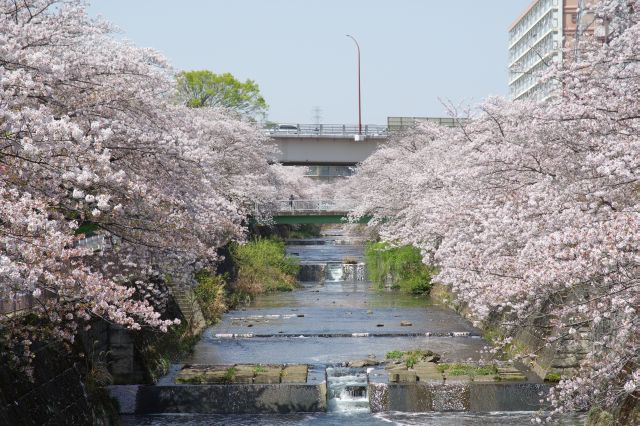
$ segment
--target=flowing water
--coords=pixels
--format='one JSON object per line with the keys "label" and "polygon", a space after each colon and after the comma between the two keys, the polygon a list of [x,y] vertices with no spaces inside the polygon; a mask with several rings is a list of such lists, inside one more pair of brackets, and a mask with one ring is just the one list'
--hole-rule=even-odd
{"label": "flowing water", "polygon": [[[277,415],[167,415],[143,416],[124,416],[123,421],[123,426],[141,425],[146,426],[167,426],[171,425],[192,426],[220,425],[233,426],[276,425],[280,426],[299,425],[329,426],[406,425],[453,426],[532,426],[532,412],[452,413],[408,413],[394,412],[373,414],[362,412],[349,413],[339,412],[324,413]],[[571,426],[584,424],[580,418],[571,418],[553,424],[561,426]]]}
{"label": "flowing water", "polygon": [[[343,236],[341,229],[324,237],[299,241],[286,247],[288,252],[301,260],[300,287],[297,291],[259,296],[249,307],[226,313],[221,322],[205,331],[193,354],[184,362],[192,364],[215,364],[256,363],[269,364],[302,363],[310,365],[308,383],[327,382],[327,413],[272,415],[245,415],[177,414],[134,416],[123,416],[123,425],[208,425],[213,424],[236,425],[376,425],[381,424],[422,425],[530,425],[534,412],[504,412],[482,413],[455,412],[405,413],[398,412],[370,413],[367,389],[368,382],[376,378],[376,371],[343,367],[347,361],[365,359],[384,360],[387,352],[396,350],[429,349],[442,355],[444,361],[461,361],[480,358],[487,343],[479,337],[479,331],[453,311],[431,303],[428,299],[373,289],[367,279],[361,241]],[[577,419],[567,419],[563,424],[580,424]],[[174,378],[170,375],[162,380],[169,384]],[[408,321],[412,326],[402,326],[400,321]]]}
{"label": "flowing water", "polygon": [[335,367],[326,368],[327,389],[328,411],[332,412],[347,413],[369,413],[369,402],[367,393],[368,381],[367,371],[363,368]]}

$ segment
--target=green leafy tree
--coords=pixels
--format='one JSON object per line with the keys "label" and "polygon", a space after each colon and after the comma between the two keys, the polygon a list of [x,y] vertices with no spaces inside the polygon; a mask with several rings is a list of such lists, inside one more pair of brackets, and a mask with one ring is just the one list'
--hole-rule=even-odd
{"label": "green leafy tree", "polygon": [[178,96],[185,105],[195,108],[208,106],[213,107],[224,107],[254,118],[259,116],[264,117],[268,109],[268,105],[260,94],[259,85],[249,78],[243,83],[229,73],[217,74],[207,70],[198,71],[183,71],[177,74],[177,82]]}

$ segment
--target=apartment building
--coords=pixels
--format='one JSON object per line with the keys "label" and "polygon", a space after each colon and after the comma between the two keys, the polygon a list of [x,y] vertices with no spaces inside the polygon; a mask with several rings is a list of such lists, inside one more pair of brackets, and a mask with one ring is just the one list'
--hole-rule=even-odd
{"label": "apartment building", "polygon": [[[581,34],[587,34],[594,31],[591,27],[593,18],[583,12],[585,7],[589,6],[598,0],[534,0],[530,5],[516,20],[509,29],[509,81],[510,95],[512,99],[521,99],[530,98],[543,99],[551,95],[556,88],[553,82],[540,83],[539,78],[540,74],[553,64],[566,60],[563,49],[570,47],[574,42],[579,27]],[[578,9],[582,3],[582,10]]]}

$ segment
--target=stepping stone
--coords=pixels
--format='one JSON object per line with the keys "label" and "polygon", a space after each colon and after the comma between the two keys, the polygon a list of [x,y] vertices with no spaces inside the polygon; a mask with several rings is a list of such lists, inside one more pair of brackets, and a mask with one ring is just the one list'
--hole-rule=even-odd
{"label": "stepping stone", "polygon": [[441,383],[443,380],[443,375],[437,368],[436,364],[431,362],[426,362],[422,361],[415,364],[413,368],[418,378],[418,381],[425,382],[432,382]]}
{"label": "stepping stone", "polygon": [[370,359],[360,359],[362,360],[358,360],[350,361],[348,364],[349,367],[358,368],[362,368],[362,367],[379,365],[381,363],[380,362]]}
{"label": "stepping stone", "polygon": [[215,370],[211,371],[206,371],[203,375],[203,381],[200,383],[207,384],[215,384],[228,383],[228,380],[226,370]]}
{"label": "stepping stone", "polygon": [[454,384],[467,383],[471,382],[472,378],[471,376],[467,375],[462,375],[458,376],[445,376],[445,382],[448,384]]}
{"label": "stepping stone", "polygon": [[237,365],[234,367],[236,371],[235,374],[231,380],[231,383],[240,384],[249,384],[253,383],[253,378],[255,374],[255,365]]}
{"label": "stepping stone", "polygon": [[282,372],[282,366],[260,366],[267,371],[255,372],[254,383],[256,384],[276,384],[280,383]]}
{"label": "stepping stone", "polygon": [[403,370],[393,370],[389,372],[389,381],[399,383],[415,383],[417,380],[417,376],[415,371]]}
{"label": "stepping stone", "polygon": [[474,382],[482,383],[489,382],[489,383],[493,382],[497,382],[498,380],[495,375],[482,375],[473,377]]}
{"label": "stepping stone", "polygon": [[511,381],[523,381],[527,380],[526,376],[519,370],[513,367],[498,367],[498,376],[500,380]]}
{"label": "stepping stone", "polygon": [[295,365],[288,365],[283,368],[281,376],[281,383],[306,383],[307,379],[308,369],[308,365],[293,364]]}

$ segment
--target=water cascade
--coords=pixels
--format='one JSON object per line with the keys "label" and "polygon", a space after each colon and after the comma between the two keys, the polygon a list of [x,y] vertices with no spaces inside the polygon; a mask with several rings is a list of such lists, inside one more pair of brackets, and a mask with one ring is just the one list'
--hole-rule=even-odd
{"label": "water cascade", "polygon": [[365,263],[343,263],[333,262],[323,263],[311,262],[301,264],[298,276],[299,281],[304,282],[340,282],[345,281],[349,282],[358,281],[367,281],[367,271]]}
{"label": "water cascade", "polygon": [[342,264],[343,278],[344,281],[366,281],[367,277],[366,263],[358,263],[356,264]]}
{"label": "water cascade", "polygon": [[326,266],[326,271],[325,280],[331,282],[344,281],[344,276],[343,265],[339,263],[328,263]]}
{"label": "water cascade", "polygon": [[361,368],[335,367],[328,367],[326,371],[327,395],[327,402],[328,410],[332,412],[369,412],[368,389],[368,380],[366,370]]}

